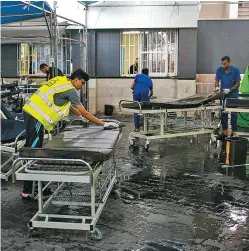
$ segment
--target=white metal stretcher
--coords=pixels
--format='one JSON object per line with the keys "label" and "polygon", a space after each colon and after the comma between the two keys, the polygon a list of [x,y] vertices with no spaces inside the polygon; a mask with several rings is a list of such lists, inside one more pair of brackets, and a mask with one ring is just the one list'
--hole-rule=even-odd
{"label": "white metal stretcher", "polygon": [[[101,232],[95,227],[109,195],[112,190],[116,180],[116,170],[114,156],[115,147],[121,137],[121,133],[120,129],[105,131],[102,127],[92,126],[88,128],[82,128],[82,126],[68,126],[64,132],[56,136],[47,144],[42,148],[24,148],[20,149],[20,157],[13,163],[13,171],[14,175],[13,180],[29,180],[38,182],[38,211],[30,221],[28,225],[31,231],[37,228],[53,228],[62,229],[89,230],[89,237],[93,239],[102,239]],[[48,200],[43,201],[42,182],[54,182],[58,184],[55,190]],[[73,207],[73,209],[68,208]]]}
{"label": "white metal stretcher", "polygon": [[[145,149],[148,149],[151,140],[179,137],[192,136],[194,137],[201,134],[212,134],[216,126],[214,119],[215,112],[219,112],[221,108],[220,104],[210,103],[203,104],[203,102],[192,104],[194,105],[183,103],[182,106],[180,101],[176,102],[168,102],[164,103],[160,102],[142,102],[121,100],[119,105],[121,111],[137,113],[143,117],[143,130],[136,132],[131,132],[129,135],[129,144],[134,146],[136,138],[140,138],[145,139]],[[174,118],[171,117],[172,113],[174,114]]]}

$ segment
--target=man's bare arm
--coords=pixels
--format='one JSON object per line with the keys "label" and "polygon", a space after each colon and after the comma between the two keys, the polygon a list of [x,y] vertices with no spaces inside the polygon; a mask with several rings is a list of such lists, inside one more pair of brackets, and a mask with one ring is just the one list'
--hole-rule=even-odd
{"label": "man's bare arm", "polygon": [[237,88],[241,85],[239,84],[241,83],[237,82],[236,83],[231,89],[231,91],[233,91],[237,89],[239,89]]}
{"label": "man's bare arm", "polygon": [[76,115],[79,116],[81,116],[81,114],[79,110],[73,106],[71,104],[70,108],[70,112],[71,112]]}
{"label": "man's bare arm", "polygon": [[92,122],[98,125],[103,126],[104,126],[104,122],[100,120],[86,110],[83,106],[84,105],[79,104],[81,105],[75,105],[74,108],[75,108],[80,112],[83,117]]}
{"label": "man's bare arm", "polygon": [[133,82],[131,86],[132,91],[133,90],[135,85],[135,82]]}
{"label": "man's bare arm", "polygon": [[221,80],[215,80],[215,88],[219,87],[219,81]]}

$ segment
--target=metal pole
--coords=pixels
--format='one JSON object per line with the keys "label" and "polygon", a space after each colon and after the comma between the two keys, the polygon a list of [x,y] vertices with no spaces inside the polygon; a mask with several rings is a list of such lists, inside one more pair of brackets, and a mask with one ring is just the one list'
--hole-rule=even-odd
{"label": "metal pole", "polygon": [[53,14],[51,14],[50,17],[50,28],[51,32],[50,45],[50,54],[51,56],[50,61],[52,68],[52,76],[49,77],[53,78],[54,76],[54,36],[53,21]]}
{"label": "metal pole", "polygon": [[[85,47],[84,53],[85,51],[84,56],[84,68],[83,68],[87,73],[88,69],[88,63],[87,59],[88,49],[88,38],[87,21],[87,16],[88,8],[86,5],[85,14],[85,23],[84,30],[85,42],[85,46],[83,43],[84,49]],[[88,89],[88,81],[85,85],[85,105],[87,110],[89,110],[88,98],[89,94]]]}
{"label": "metal pole", "polygon": [[55,67],[54,72],[54,76],[58,76],[57,60],[58,48],[58,44],[57,27],[57,18],[56,11],[57,5],[57,1],[54,1],[54,5],[53,20],[54,36],[54,69]]}

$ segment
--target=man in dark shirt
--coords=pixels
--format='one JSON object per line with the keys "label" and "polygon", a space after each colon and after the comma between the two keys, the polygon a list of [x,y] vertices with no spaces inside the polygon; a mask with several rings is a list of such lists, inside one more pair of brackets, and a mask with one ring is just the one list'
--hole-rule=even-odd
{"label": "man in dark shirt", "polygon": [[127,73],[132,74],[137,74],[138,72],[138,58],[136,58],[135,64],[131,65],[129,69],[129,72]]}
{"label": "man in dark shirt", "polygon": [[[47,81],[51,79],[52,77],[52,67],[49,67],[47,64],[43,63],[40,65],[40,70],[47,75]],[[58,76],[64,76],[64,75],[60,69],[57,69],[58,73]]]}

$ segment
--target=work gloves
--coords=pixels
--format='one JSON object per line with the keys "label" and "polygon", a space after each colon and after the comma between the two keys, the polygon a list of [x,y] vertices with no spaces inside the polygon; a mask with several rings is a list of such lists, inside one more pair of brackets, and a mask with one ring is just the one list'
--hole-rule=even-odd
{"label": "work gloves", "polygon": [[[222,92],[226,95],[230,93],[232,91],[229,89],[223,89]],[[219,86],[218,88],[217,86],[215,89],[215,92],[219,92],[220,90]]]}
{"label": "work gloves", "polygon": [[230,89],[223,89],[223,93],[226,95],[230,93]]}
{"label": "work gloves", "polygon": [[104,130],[110,130],[119,128],[119,125],[117,123],[113,122],[105,122],[104,125]]}
{"label": "work gloves", "polygon": [[125,126],[120,122],[116,120],[104,119],[102,120],[104,123],[104,130],[110,130],[119,128]]}

